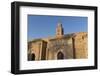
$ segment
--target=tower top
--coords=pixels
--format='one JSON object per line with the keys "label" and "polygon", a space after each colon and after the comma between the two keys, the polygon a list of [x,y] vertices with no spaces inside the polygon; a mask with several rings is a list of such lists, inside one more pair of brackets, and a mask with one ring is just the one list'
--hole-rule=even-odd
{"label": "tower top", "polygon": [[58,22],[56,30],[56,37],[60,37],[63,36],[64,32],[63,31],[62,23],[60,22]]}
{"label": "tower top", "polygon": [[61,21],[59,21],[57,26],[63,27],[62,26],[62,25]]}

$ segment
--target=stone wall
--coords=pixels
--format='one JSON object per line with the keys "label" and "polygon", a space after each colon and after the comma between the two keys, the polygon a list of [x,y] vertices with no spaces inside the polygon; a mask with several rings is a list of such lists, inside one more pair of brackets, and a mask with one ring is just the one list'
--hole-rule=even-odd
{"label": "stone wall", "polygon": [[87,58],[88,56],[88,52],[87,45],[88,47],[87,41],[88,43],[87,38],[87,33],[83,33],[85,32],[81,33],[76,33],[74,38],[75,44],[74,42],[75,50],[75,57],[76,59],[83,58]]}
{"label": "stone wall", "polygon": [[46,42],[42,40],[37,40],[39,41],[35,41],[31,42],[30,46],[32,46],[27,49],[31,52],[28,52],[28,54],[31,53],[29,54],[34,54],[35,56],[35,60],[45,60],[45,56],[47,44]]}
{"label": "stone wall", "polygon": [[64,59],[73,59],[73,51],[72,42],[72,38],[63,38],[59,39],[55,38],[54,40],[50,40],[48,44],[47,51],[47,60],[57,60],[57,56],[60,51],[64,56]]}
{"label": "stone wall", "polygon": [[35,56],[35,60],[57,60],[58,58],[58,54],[59,52],[63,54],[62,55],[65,57],[62,59],[81,59],[79,58],[83,59],[88,58],[88,46],[87,41],[88,43],[87,38],[88,40],[87,35],[87,33],[83,32],[79,32],[81,33],[75,33],[71,35],[72,34],[66,35],[65,35],[61,37],[60,38],[56,37],[49,39],[44,40],[46,39],[41,39],[37,40],[39,39],[30,42],[29,44],[28,42],[28,54],[34,54]]}

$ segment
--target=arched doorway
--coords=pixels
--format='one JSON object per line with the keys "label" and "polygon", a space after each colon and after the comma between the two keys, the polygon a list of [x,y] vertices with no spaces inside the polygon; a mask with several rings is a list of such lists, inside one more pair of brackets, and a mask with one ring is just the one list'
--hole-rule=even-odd
{"label": "arched doorway", "polygon": [[31,60],[35,60],[35,55],[36,54],[32,53],[31,58]]}
{"label": "arched doorway", "polygon": [[64,59],[64,54],[62,52],[58,52],[57,57],[57,59]]}

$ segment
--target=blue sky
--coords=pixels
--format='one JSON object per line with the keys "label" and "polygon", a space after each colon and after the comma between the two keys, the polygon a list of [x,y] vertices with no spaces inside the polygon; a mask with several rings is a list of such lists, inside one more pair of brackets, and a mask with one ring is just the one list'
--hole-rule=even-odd
{"label": "blue sky", "polygon": [[88,23],[88,18],[86,17],[70,16],[53,16],[39,15],[28,15],[28,40],[30,40],[38,38],[42,38],[51,36],[55,36],[56,32],[56,28],[59,21],[61,22],[64,29],[64,34],[72,33],[77,32],[87,32],[87,23],[88,25],[87,21]]}

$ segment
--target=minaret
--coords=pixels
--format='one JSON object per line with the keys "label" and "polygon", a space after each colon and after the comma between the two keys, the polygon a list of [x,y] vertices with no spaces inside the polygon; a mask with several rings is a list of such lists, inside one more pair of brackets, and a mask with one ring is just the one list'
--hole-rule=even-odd
{"label": "minaret", "polygon": [[63,28],[61,23],[60,21],[57,25],[56,32],[56,37],[62,37],[64,34]]}

